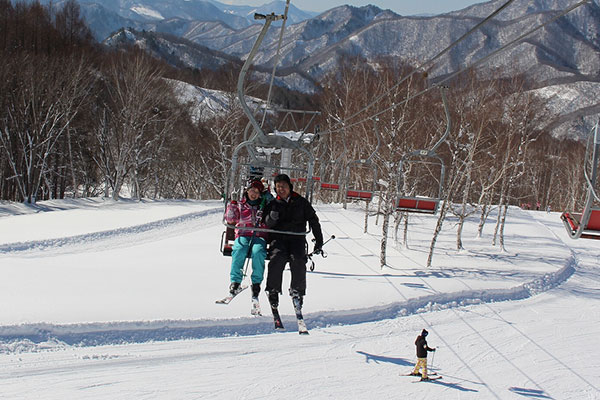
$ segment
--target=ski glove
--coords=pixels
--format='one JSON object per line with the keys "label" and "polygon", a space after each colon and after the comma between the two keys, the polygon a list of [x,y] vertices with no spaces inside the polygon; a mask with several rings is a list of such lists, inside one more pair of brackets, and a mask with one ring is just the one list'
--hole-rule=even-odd
{"label": "ski glove", "polygon": [[322,248],[319,246],[315,245],[315,246],[312,253],[315,255],[322,254],[323,252]]}

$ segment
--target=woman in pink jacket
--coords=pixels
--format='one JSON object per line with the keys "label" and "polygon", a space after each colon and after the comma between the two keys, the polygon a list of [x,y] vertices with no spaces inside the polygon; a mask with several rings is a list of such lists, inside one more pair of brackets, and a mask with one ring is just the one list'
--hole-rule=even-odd
{"label": "woman in pink jacket", "polygon": [[264,190],[264,186],[260,180],[254,180],[247,189],[240,202],[232,201],[226,208],[225,219],[228,224],[236,226],[235,234],[236,238],[232,250],[232,260],[230,276],[230,293],[234,295],[241,290],[241,284],[243,277],[243,269],[245,261],[249,255],[252,260],[252,272],[251,277],[252,289],[253,313],[259,314],[258,297],[263,279],[267,252],[266,247],[267,232],[256,232],[250,229],[237,229],[237,227],[254,228],[252,227],[267,228],[262,221],[262,210],[268,201],[274,197]]}

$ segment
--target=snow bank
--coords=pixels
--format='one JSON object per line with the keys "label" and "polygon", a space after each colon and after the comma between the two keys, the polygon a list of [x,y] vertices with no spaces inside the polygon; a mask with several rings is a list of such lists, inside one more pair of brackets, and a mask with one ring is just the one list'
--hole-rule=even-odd
{"label": "snow bank", "polygon": [[[184,321],[174,320],[55,325],[51,324],[31,324],[0,327],[0,353],[34,352],[62,348],[67,345],[82,346],[95,346],[112,344],[135,343],[214,337],[255,335],[273,333],[272,325],[270,316],[231,319]],[[506,301],[522,300],[554,288],[567,280],[575,272],[576,258],[570,258],[567,264],[556,272],[546,274],[542,277],[510,289],[501,289],[466,291],[455,293],[445,293],[417,298],[380,307],[315,313],[304,315],[311,329],[339,325],[346,325],[366,323],[470,305]],[[289,316],[282,316],[284,325],[295,326],[295,320]]]}

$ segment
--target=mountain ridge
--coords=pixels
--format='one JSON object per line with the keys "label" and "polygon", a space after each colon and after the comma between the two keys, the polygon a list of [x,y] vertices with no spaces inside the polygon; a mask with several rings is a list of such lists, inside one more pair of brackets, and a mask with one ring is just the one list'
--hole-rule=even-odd
{"label": "mountain ridge", "polygon": [[[277,82],[297,91],[313,92],[318,89],[314,83],[335,69],[340,55],[360,56],[370,63],[376,63],[379,57],[393,57],[417,66],[424,64],[505,3],[505,0],[492,0],[449,13],[431,16],[402,16],[372,5],[357,7],[342,5],[298,22],[287,24],[279,56],[277,52],[279,28],[274,26],[268,33],[255,58],[255,65],[262,70],[272,68],[274,62],[279,61]],[[570,90],[575,82],[589,82],[600,89],[600,8],[595,0],[582,6],[493,57],[478,68],[503,77],[518,74],[526,77],[533,91],[549,87]],[[87,3],[81,8],[86,18],[95,9],[90,25],[97,36],[116,25],[132,27],[128,35],[134,43],[136,35],[157,35],[162,46],[153,48],[153,54],[176,63],[186,60],[185,43],[177,43],[181,60],[177,61],[167,35],[179,36],[199,46],[190,45],[189,52],[196,63],[185,62],[191,68],[212,68],[222,62],[224,53],[243,62],[252,47],[262,25],[257,23],[240,24],[222,19],[199,20],[181,13],[182,5],[171,17],[153,21],[147,18],[129,19],[117,12],[116,5],[122,9],[133,4],[133,0],[113,0],[105,4],[114,8],[101,12],[97,3]],[[576,0],[515,0],[512,4],[441,57],[428,75],[433,79],[440,79],[476,63],[530,29],[554,17],[562,10],[576,4]],[[563,110],[551,110],[562,123],[553,125],[553,137],[571,136],[570,131],[575,128],[581,136],[595,121],[595,116],[600,110],[600,101],[590,106],[587,99],[576,99],[582,110],[575,119],[565,121],[564,116],[571,114]],[[156,11],[166,18],[165,2],[174,7],[182,1],[140,0],[134,4],[148,14]],[[213,7],[226,6],[214,0],[193,0],[194,4]],[[104,21],[98,26],[97,16],[115,15],[114,22]],[[247,6],[236,6],[239,13],[260,9]],[[202,48],[213,50],[201,57],[196,53]],[[280,1],[269,4],[274,7],[286,4]],[[106,44],[121,42],[108,37]]]}

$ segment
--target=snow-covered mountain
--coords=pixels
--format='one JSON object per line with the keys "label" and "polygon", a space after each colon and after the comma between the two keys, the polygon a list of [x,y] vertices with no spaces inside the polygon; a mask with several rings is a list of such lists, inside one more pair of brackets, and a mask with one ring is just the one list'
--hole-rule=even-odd
{"label": "snow-covered mountain", "polygon": [[147,52],[156,57],[165,59],[169,63],[178,67],[197,67],[200,65],[204,68],[215,69],[229,63],[241,63],[239,59],[233,56],[227,54],[187,40],[178,36],[159,33],[151,33],[143,31],[135,31],[131,29],[122,28],[104,41],[105,44],[112,47],[119,47],[134,44],[139,47],[144,48]]}
{"label": "snow-covered mountain", "polygon": [[[473,5],[458,11],[435,16],[407,17],[370,5],[362,7],[340,6],[315,16],[291,5],[288,23],[281,49],[277,83],[298,90],[311,92],[324,75],[336,69],[340,55],[359,55],[374,64],[380,56],[391,56],[419,65],[425,63],[506,2],[502,0],[493,0]],[[112,45],[129,42],[146,48],[156,56],[164,58],[174,65],[183,65],[194,68],[214,68],[228,61],[241,62],[248,54],[260,30],[261,24],[253,20],[254,13],[283,13],[285,2],[277,1],[258,7],[227,5],[214,0],[107,0],[81,3],[81,9],[96,38]],[[549,118],[549,126],[554,136],[581,136],[590,129],[600,111],[600,102],[592,95],[600,82],[600,7],[597,0],[585,4],[491,58],[479,68],[499,76],[525,75],[534,91],[546,98],[549,92],[559,96],[550,102],[550,111],[556,118]],[[494,18],[438,60],[429,77],[438,80],[474,63],[509,43],[534,27],[544,23],[561,11],[577,3],[570,0],[516,0]],[[268,72],[276,60],[279,29],[274,26],[267,35],[256,57],[256,69]],[[565,95],[574,99],[566,108],[556,109]]]}
{"label": "snow-covered mountain", "polygon": [[[124,27],[130,27],[147,30],[174,33],[168,29],[174,25],[184,25],[188,22],[193,21],[213,22],[218,21],[234,29],[241,29],[256,23],[254,19],[254,13],[274,13],[283,14],[286,2],[278,0],[270,2],[258,7],[244,6],[233,6],[212,0],[89,0],[80,2],[81,10],[93,32],[96,38],[101,42],[111,33]],[[301,10],[291,3],[288,13],[288,23],[296,23],[314,17],[316,13]],[[65,0],[52,1],[53,6],[60,7]],[[41,0],[42,4],[50,4],[51,0]]]}
{"label": "snow-covered mountain", "polygon": [[[274,11],[277,14],[283,14],[285,9],[286,2],[281,0],[275,0],[257,7],[247,6],[237,6],[225,4],[212,0],[207,0],[222,11],[227,14],[236,15],[247,19],[251,24],[254,23],[254,13],[265,14],[269,14]],[[319,13],[305,11],[298,8],[293,4],[291,2],[288,12],[288,23],[294,24],[312,18]]]}
{"label": "snow-covered mountain", "polygon": [[[546,12],[565,9],[578,3],[578,1],[568,0],[516,0],[497,15],[494,19],[508,21],[513,20],[532,13]],[[474,17],[485,18],[501,6],[506,3],[506,0],[492,0],[484,3],[480,3],[467,7],[463,9],[447,13],[447,15],[467,17]],[[599,4],[599,0],[592,0],[588,2],[597,6]]]}
{"label": "snow-covered mountain", "polygon": [[[212,118],[216,116],[225,116],[229,114],[234,107],[240,107],[238,99],[235,93],[202,88],[183,82],[169,79],[168,81],[174,89],[179,102],[191,105],[192,113],[191,117],[194,122],[200,121]],[[250,96],[246,96],[247,105],[253,110],[257,110],[264,105],[264,100]]]}
{"label": "snow-covered mountain", "polygon": [[[425,63],[503,4],[505,0],[492,0],[452,13],[426,17],[404,17],[371,5],[362,7],[341,6],[287,27],[280,54],[279,82],[297,90],[314,91],[316,83],[326,74],[335,69],[340,55],[360,55],[372,63],[382,56],[393,56],[418,65]],[[545,98],[552,92],[556,97],[550,100],[549,109],[557,117],[548,121],[554,136],[581,136],[589,130],[600,110],[600,102],[592,95],[600,83],[600,8],[597,2],[589,2],[496,55],[479,67],[502,76],[525,74],[537,94]],[[517,0],[495,18],[439,59],[430,75],[434,79],[439,79],[474,63],[509,43],[534,27],[544,23],[574,3],[569,0],[537,1]],[[184,38],[194,43],[243,60],[250,51],[261,25],[255,24],[237,28],[223,20],[210,21],[179,17],[143,23],[145,31],[164,32]],[[268,70],[276,60],[279,29],[273,28],[267,35],[256,57],[257,66]],[[177,57],[163,37],[164,49],[154,49],[155,54],[187,60],[187,66],[202,67],[215,65],[214,61],[200,59],[198,64],[191,63],[189,55],[198,52],[190,45],[189,51],[180,43]],[[558,100],[566,95],[573,100],[567,105]],[[259,10],[268,13],[269,5]],[[160,9],[156,2],[152,9]],[[236,11],[241,15],[243,6]],[[132,31],[133,36],[142,35]]]}

